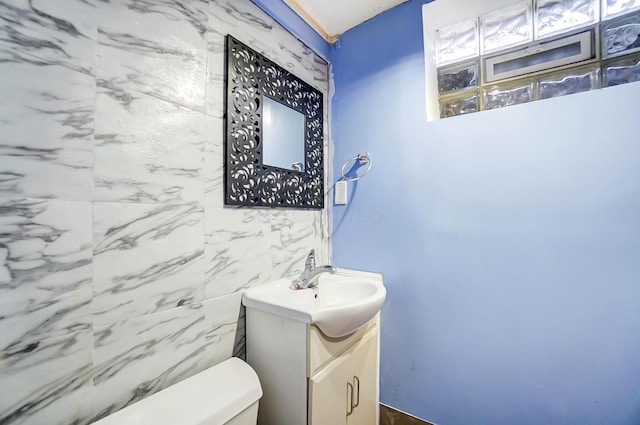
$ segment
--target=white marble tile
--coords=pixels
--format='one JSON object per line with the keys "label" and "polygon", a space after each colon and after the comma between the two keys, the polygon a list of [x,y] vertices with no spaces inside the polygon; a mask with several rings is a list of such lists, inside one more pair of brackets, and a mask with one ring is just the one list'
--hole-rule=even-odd
{"label": "white marble tile", "polygon": [[315,249],[317,266],[330,262],[326,247],[327,243],[323,241],[323,215],[321,211],[313,210],[268,210],[263,212],[270,224],[271,230],[277,237],[278,243],[274,245],[271,253],[273,265],[273,279],[284,277],[294,276],[303,271],[306,257],[311,249]]}
{"label": "white marble tile", "polygon": [[223,119],[224,115],[224,108],[226,96],[224,80],[225,72],[225,42],[225,33],[220,33],[213,30],[208,32],[207,73],[206,98],[206,114],[212,116]]}
{"label": "white marble tile", "polygon": [[203,113],[133,91],[127,92],[117,88],[100,85],[96,99],[96,127],[94,161],[95,200],[120,202],[185,203],[204,203],[204,186],[202,172],[204,160],[205,131],[206,117]]}
{"label": "white marble tile", "polygon": [[96,0],[12,0],[0,2],[0,63],[27,63],[41,67],[54,65],[58,65],[90,75],[94,75],[97,33],[96,10]]}
{"label": "white marble tile", "polygon": [[206,262],[205,283],[205,297],[210,298],[222,296],[236,292],[243,288],[267,282],[271,279],[272,263],[270,253],[274,245],[279,243],[277,235],[271,232],[271,227],[260,210],[248,209],[205,207],[205,258]]}
{"label": "white marble tile", "polygon": [[59,425],[87,423],[92,414],[91,390],[92,342],[90,331],[82,331],[60,337],[41,340],[20,351],[0,351],[0,423],[15,425]]}
{"label": "white marble tile", "polygon": [[[209,5],[210,16],[209,20],[210,38],[215,44],[219,43],[220,36],[230,34],[311,85],[326,93],[328,79],[327,63],[307,46],[292,35],[265,13],[248,0],[210,0]],[[224,74],[224,50],[209,46],[209,90],[217,91]],[[216,105],[208,104],[207,110],[216,110]],[[208,100],[215,101],[215,96],[207,96]]]}
{"label": "white marble tile", "polygon": [[90,286],[88,283],[85,288],[67,293],[55,295],[48,299],[39,301],[29,300],[17,303],[0,303],[0,350],[11,351],[23,350],[44,338],[52,338],[80,331],[91,330],[92,320],[90,308],[91,296]]}
{"label": "white marble tile", "polygon": [[322,211],[303,210],[249,209],[205,207],[205,249],[206,271],[205,294],[207,298],[225,295],[278,278],[293,276],[300,273],[304,267],[304,262],[310,249],[315,249],[318,264],[330,262],[323,230],[323,215]]}
{"label": "white marble tile", "polygon": [[144,398],[202,370],[206,367],[204,359],[204,321],[202,305],[196,304],[130,319],[103,326],[97,326],[95,330],[94,401],[96,417],[102,417]]}
{"label": "white marble tile", "polygon": [[47,66],[30,63],[13,63],[0,61],[0,118],[0,197],[12,197],[55,198],[71,200],[92,200],[92,156],[94,123],[95,81],[94,77],[56,65]]}
{"label": "white marble tile", "polygon": [[205,322],[205,339],[206,345],[205,352],[207,367],[213,366],[229,358],[234,354],[234,350],[242,297],[242,293],[236,293],[226,296],[210,299],[203,302]]}
{"label": "white marble tile", "polygon": [[19,350],[42,338],[55,336],[89,328],[91,324],[90,308],[91,290],[91,204],[87,202],[23,199],[0,199],[0,351]]}
{"label": "white marble tile", "polygon": [[0,194],[0,424],[83,424],[135,402],[232,355],[244,356],[244,309],[240,307],[241,289],[300,272],[309,249],[318,249],[318,263],[326,262],[325,212],[307,211],[223,208],[223,176],[224,34],[230,33],[325,93],[327,89],[327,64],[248,0],[194,0],[186,2],[163,0],[16,0],[0,4]]}
{"label": "white marble tile", "polygon": [[204,215],[202,206],[193,205],[175,206],[169,205],[94,203],[94,295],[92,307],[96,324],[112,323],[118,320],[169,309],[202,300],[204,288]]}
{"label": "white marble tile", "polygon": [[99,10],[98,33],[98,57],[97,74],[98,80],[106,81],[108,85],[141,92],[197,110],[204,112],[205,96],[204,90],[206,78],[206,29],[208,18],[206,0],[194,0],[187,2],[164,0],[149,1],[125,0],[114,0],[101,3]]}
{"label": "white marble tile", "polygon": [[205,205],[222,208],[224,204],[224,147],[223,122],[222,118],[215,117],[207,115],[205,119],[205,135],[206,133],[204,169],[203,172],[205,188]]}

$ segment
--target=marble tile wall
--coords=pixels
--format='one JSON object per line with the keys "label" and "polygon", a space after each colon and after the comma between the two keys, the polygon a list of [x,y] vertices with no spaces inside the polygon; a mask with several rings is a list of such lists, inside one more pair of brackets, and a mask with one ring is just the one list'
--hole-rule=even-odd
{"label": "marble tile wall", "polygon": [[316,248],[324,260],[329,257],[326,211],[251,209],[229,209],[223,207],[223,113],[224,35],[230,33],[324,92],[327,112],[327,63],[247,0],[0,0],[0,424],[87,424],[244,350],[244,315],[240,303],[242,288],[300,272],[308,249]]}

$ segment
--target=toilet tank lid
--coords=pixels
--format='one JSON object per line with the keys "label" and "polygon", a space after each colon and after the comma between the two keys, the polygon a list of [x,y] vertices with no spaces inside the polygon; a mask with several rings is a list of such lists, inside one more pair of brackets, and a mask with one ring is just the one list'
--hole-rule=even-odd
{"label": "toilet tank lid", "polygon": [[95,423],[94,425],[144,425],[148,424],[165,425],[198,425],[223,424],[257,401],[262,395],[262,389],[256,373],[248,364],[237,358],[232,358],[182,381],[123,409]]}

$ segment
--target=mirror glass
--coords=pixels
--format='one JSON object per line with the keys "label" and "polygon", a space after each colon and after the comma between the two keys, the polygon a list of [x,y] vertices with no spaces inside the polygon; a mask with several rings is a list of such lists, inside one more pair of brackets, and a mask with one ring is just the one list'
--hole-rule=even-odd
{"label": "mirror glass", "polygon": [[300,172],[304,172],[305,152],[305,116],[301,113],[263,95],[263,108],[262,125],[263,137],[262,156],[263,164]]}

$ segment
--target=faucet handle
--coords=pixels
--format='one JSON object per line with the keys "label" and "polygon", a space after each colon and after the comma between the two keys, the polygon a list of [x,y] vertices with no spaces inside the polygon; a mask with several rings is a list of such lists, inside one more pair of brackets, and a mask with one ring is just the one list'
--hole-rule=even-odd
{"label": "faucet handle", "polygon": [[316,263],[315,260],[315,249],[311,249],[309,253],[305,262],[305,267],[308,268],[315,268]]}

